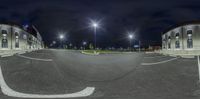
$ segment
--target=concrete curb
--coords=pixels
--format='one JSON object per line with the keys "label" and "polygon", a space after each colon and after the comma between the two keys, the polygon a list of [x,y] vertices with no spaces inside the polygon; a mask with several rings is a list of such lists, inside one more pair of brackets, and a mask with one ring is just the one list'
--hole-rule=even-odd
{"label": "concrete curb", "polygon": [[157,52],[144,52],[147,54],[152,54]]}
{"label": "concrete curb", "polygon": [[99,55],[101,53],[96,52],[98,53],[89,53],[82,51],[81,52],[82,54],[89,55]]}
{"label": "concrete curb", "polygon": [[2,57],[9,57],[15,55],[13,53],[11,54],[4,54],[0,56]]}

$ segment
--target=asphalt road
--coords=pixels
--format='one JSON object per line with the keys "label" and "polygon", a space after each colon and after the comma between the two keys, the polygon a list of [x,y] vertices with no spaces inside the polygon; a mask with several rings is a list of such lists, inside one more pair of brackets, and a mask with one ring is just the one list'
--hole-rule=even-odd
{"label": "asphalt road", "polygon": [[[87,97],[76,99],[199,99],[200,95],[197,95],[199,90],[198,79],[198,74],[197,59],[195,58],[190,59],[178,58],[174,60],[162,62],[173,58],[175,57],[165,56],[158,54],[131,53],[117,54],[103,54],[96,56],[82,54],[78,51],[54,50],[41,50],[28,53],[21,55],[37,59],[52,59],[52,61],[44,61],[29,59],[16,55],[9,57],[1,58],[0,63],[5,81],[9,87],[19,92],[37,94],[60,94],[76,92],[84,89],[89,86],[95,87],[95,90],[93,94]],[[20,98],[11,97],[7,96],[0,92],[0,99],[18,99]],[[149,65],[140,65],[143,63],[158,63],[159,64]]]}

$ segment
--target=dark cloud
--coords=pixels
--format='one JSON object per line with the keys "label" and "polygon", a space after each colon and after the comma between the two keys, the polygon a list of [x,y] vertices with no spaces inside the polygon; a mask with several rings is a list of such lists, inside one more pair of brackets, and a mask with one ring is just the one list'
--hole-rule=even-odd
{"label": "dark cloud", "polygon": [[104,45],[114,45],[118,46],[123,44],[127,44],[126,35],[126,31],[133,31],[137,30],[136,34],[137,38],[143,40],[158,41],[160,44],[160,33],[165,30],[172,25],[176,24],[180,22],[195,20],[200,19],[200,1],[196,0],[190,0],[186,1],[178,0],[1,0],[0,7],[0,20],[16,21],[22,23],[25,21],[29,22],[37,27],[42,34],[46,43],[48,43],[55,39],[59,32],[57,31],[65,31],[68,36],[69,36],[68,41],[79,43],[83,40],[92,41],[93,37],[92,30],[87,27],[90,18],[102,19],[102,29],[98,31],[98,40],[99,44]]}

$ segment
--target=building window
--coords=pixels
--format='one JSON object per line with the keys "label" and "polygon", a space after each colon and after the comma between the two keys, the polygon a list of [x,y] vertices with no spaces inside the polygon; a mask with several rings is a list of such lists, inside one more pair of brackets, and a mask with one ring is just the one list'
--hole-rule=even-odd
{"label": "building window", "polygon": [[171,49],[171,37],[169,35],[168,40],[168,49]]}
{"label": "building window", "polygon": [[193,48],[193,43],[192,34],[192,30],[188,30],[187,33],[187,48]]}
{"label": "building window", "polygon": [[8,35],[6,30],[2,30],[2,48],[8,48],[8,42],[7,35]]}
{"label": "building window", "polygon": [[33,41],[32,43],[33,39],[31,36],[29,36],[27,42],[29,46],[29,49],[32,49]]}
{"label": "building window", "polygon": [[179,33],[176,33],[175,38],[176,39],[175,44],[175,48],[180,48],[180,43],[179,36],[180,38]]}
{"label": "building window", "polygon": [[167,48],[166,47],[166,40],[164,38],[162,42],[163,43],[162,46],[163,44],[163,49]]}
{"label": "building window", "polygon": [[15,36],[15,48],[19,48],[19,35],[16,31]]}
{"label": "building window", "polygon": [[27,39],[27,35],[25,34],[23,34],[23,39],[27,40],[25,39]]}

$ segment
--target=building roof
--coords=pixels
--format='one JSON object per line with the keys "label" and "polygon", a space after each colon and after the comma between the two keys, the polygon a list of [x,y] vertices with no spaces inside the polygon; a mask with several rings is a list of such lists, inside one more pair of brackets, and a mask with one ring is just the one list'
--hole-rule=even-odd
{"label": "building roof", "polygon": [[196,24],[200,24],[200,20],[194,20],[192,21],[188,21],[177,24],[171,26],[170,25],[168,29],[167,29],[163,32],[161,33],[164,34],[170,31],[171,30],[172,30],[181,26],[189,25]]}
{"label": "building roof", "polygon": [[1,24],[9,25],[20,28],[21,29],[31,34],[37,38],[37,30],[36,30],[31,26],[28,27],[27,30],[24,30],[23,26],[15,22],[1,22]]}

